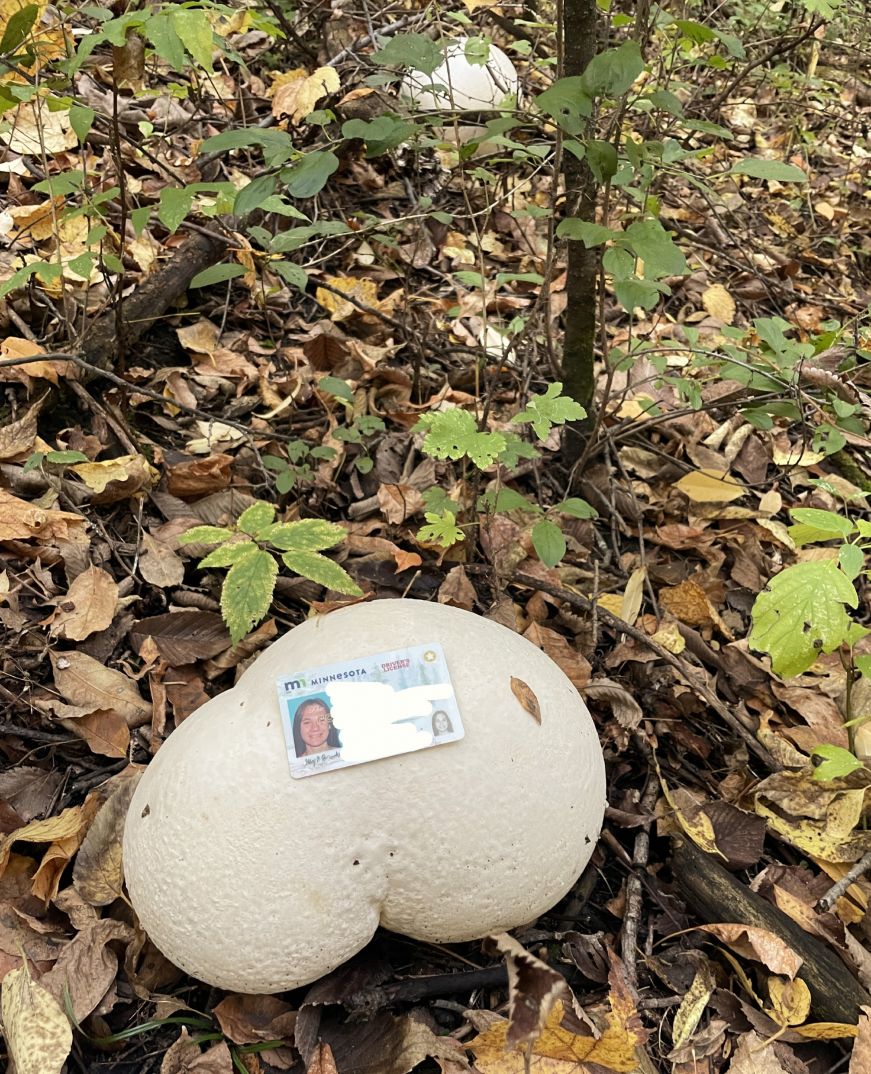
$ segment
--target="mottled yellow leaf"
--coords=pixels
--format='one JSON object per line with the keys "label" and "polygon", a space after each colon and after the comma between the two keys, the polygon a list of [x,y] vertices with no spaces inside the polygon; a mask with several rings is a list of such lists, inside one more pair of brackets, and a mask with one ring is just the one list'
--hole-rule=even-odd
{"label": "mottled yellow leaf", "polygon": [[59,1074],[69,1054],[72,1044],[72,1031],[70,1022],[55,998],[44,988],[30,977],[27,967],[24,965],[7,973],[3,980],[0,1007],[9,1056],[13,1061],[16,1074]]}

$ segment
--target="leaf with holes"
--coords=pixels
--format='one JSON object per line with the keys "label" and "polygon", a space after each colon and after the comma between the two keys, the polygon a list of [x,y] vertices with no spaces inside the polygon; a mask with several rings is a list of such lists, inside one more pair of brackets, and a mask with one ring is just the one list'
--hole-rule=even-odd
{"label": "leaf with holes", "polygon": [[847,640],[850,622],[844,606],[856,608],[858,600],[854,586],[833,561],[813,561],[797,564],[784,570],[770,581],[766,589],[757,598],[751,613],[753,625],[748,641],[751,647],[771,655],[772,667],[776,674],[788,677],[796,676],[810,668],[820,654],[834,651]]}

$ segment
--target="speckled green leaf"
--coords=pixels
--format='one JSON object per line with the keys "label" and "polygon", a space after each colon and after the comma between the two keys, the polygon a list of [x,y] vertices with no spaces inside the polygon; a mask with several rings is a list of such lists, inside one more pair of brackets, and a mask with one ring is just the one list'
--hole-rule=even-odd
{"label": "speckled green leaf", "polygon": [[238,643],[267,613],[271,602],[278,566],[274,558],[263,550],[258,550],[242,559],[231,567],[224,582],[221,597],[222,614],[234,644]]}
{"label": "speckled green leaf", "polygon": [[178,537],[178,543],[184,545],[196,543],[213,544],[229,540],[234,536],[232,531],[222,527],[204,525],[191,528]]}
{"label": "speckled green leaf", "polygon": [[252,553],[258,551],[257,546],[253,541],[241,540],[222,544],[201,560],[199,564],[199,568],[222,567],[231,566]]}
{"label": "speckled green leaf", "polygon": [[264,501],[257,501],[245,510],[239,517],[237,525],[239,530],[257,538],[261,537],[264,531],[270,527],[275,517],[276,509],[274,505]]}
{"label": "speckled green leaf", "polygon": [[333,561],[317,552],[297,551],[288,551],[283,554],[282,558],[286,566],[296,573],[337,592],[355,596],[363,596],[362,591],[345,570]]}
{"label": "speckled green leaf", "polygon": [[307,519],[293,522],[275,524],[263,532],[263,539],[268,541],[275,547],[283,550],[305,552],[317,552],[333,547],[346,538],[346,532],[341,526],[318,519]]}

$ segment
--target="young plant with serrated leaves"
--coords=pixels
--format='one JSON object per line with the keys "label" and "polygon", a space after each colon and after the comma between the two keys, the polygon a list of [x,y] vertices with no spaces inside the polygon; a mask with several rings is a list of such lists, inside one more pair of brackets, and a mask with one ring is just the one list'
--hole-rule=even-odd
{"label": "young plant with serrated leaves", "polygon": [[257,501],[242,513],[233,527],[197,526],[180,535],[179,544],[219,545],[199,562],[200,569],[229,567],[221,591],[221,611],[233,642],[237,643],[266,616],[271,603],[279,567],[276,555],[294,573],[340,593],[361,597],[362,592],[345,570],[321,552],[340,544],[347,534],[342,527],[319,519],[308,519],[289,522],[275,522],[275,505],[262,501]]}
{"label": "young plant with serrated leaves", "polygon": [[[433,458],[469,462],[482,473],[497,463],[510,472],[516,468],[521,459],[536,459],[539,451],[514,433],[503,431],[481,431],[475,418],[468,410],[455,409],[423,415],[414,430],[425,432],[422,450]],[[565,556],[566,544],[562,529],[552,516],[562,514],[588,519],[596,516],[595,509],[579,498],[568,499],[545,512],[540,506],[513,489],[501,487],[487,492],[477,502],[478,511],[487,514],[516,511],[542,516],[532,525],[531,536],[536,553],[546,566],[554,566]],[[561,394],[562,383],[556,382],[548,386],[546,393],[530,398],[527,409],[511,418],[513,424],[528,424],[539,441],[545,441],[553,428],[587,416],[584,407]],[[425,515],[427,523],[418,533],[421,540],[448,548],[465,538],[457,519],[460,505],[427,503],[431,509]]]}
{"label": "young plant with serrated leaves", "polygon": [[858,609],[859,601],[855,581],[865,573],[865,555],[871,545],[871,522],[862,519],[854,521],[835,512],[812,508],[797,508],[790,511],[794,524],[787,530],[796,547],[840,541],[831,558],[810,560],[787,567],[774,577],[756,599],[751,613],[752,629],[747,641],[752,648],[770,655],[773,672],[787,679],[798,676],[811,668],[820,655],[839,652],[846,676],[843,709],[850,750],[830,744],[818,745],[812,752],[820,761],[814,775],[820,780],[840,779],[864,764],[856,755],[856,728],[871,718],[871,712],[854,712],[854,687],[862,677],[871,683],[871,655],[856,653],[853,648],[870,631],[852,618],[849,610]]}

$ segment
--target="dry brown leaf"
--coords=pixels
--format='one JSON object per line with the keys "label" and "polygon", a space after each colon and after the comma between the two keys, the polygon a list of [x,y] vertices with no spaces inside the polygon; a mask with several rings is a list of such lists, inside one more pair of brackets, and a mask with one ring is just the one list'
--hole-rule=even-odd
{"label": "dry brown leaf", "polygon": [[533,717],[539,725],[542,721],[542,717],[540,705],[536,695],[526,682],[511,675],[510,682],[512,692],[519,702],[522,707]]}
{"label": "dry brown leaf", "polygon": [[658,594],[661,605],[680,621],[690,626],[715,626],[727,639],[732,640],[734,636],[711,602],[702,586],[690,578],[674,586],[661,589]]}
{"label": "dry brown leaf", "polygon": [[201,1053],[199,1045],[190,1039],[187,1029],[183,1028],[179,1038],[166,1052],[160,1067],[160,1074],[233,1074],[233,1064],[227,1043],[223,1041],[208,1049],[205,1053]]}
{"label": "dry brown leaf", "polygon": [[12,768],[0,773],[0,798],[12,806],[25,823],[31,821],[34,817],[45,813],[54,800],[56,791],[63,779],[60,772],[25,765]]}
{"label": "dry brown leaf", "polygon": [[397,548],[394,553],[394,557],[397,573],[401,573],[409,568],[420,566],[423,561],[419,554],[405,551]]}
{"label": "dry brown leaf", "polygon": [[161,588],[175,587],[181,584],[184,578],[185,566],[180,556],[165,542],[145,533],[142,537],[142,553],[139,563],[139,569],[144,581]]}
{"label": "dry brown leaf", "polygon": [[98,631],[108,628],[114,617],[118,604],[118,585],[111,576],[101,568],[91,565],[74,579],[66,595],[57,600],[57,609],[51,621],[51,631],[59,637],[74,641],[81,641]]}
{"label": "dry brown leaf", "polygon": [[776,976],[769,979],[768,985],[771,1007],[764,1008],[766,1013],[781,1026],[796,1026],[804,1023],[810,1012],[812,999],[810,989],[800,977],[787,982]]}
{"label": "dry brown leaf", "polygon": [[871,1074],[871,1006],[862,1006],[858,1023],[858,1033],[855,1040],[851,1056],[848,1074]]}
{"label": "dry brown leaf", "polygon": [[463,609],[471,612],[477,600],[477,594],[463,567],[459,565],[449,571],[439,589],[438,594],[438,602]]}
{"label": "dry brown leaf", "polygon": [[509,1023],[506,1039],[506,1047],[513,1048],[533,1043],[539,1038],[559,997],[568,995],[568,989],[563,976],[526,950],[516,940],[505,932],[489,938],[488,943],[505,956],[509,988]]}
{"label": "dry brown leaf", "polygon": [[27,454],[34,450],[37,433],[37,418],[46,396],[33,403],[18,419],[4,423],[0,428],[0,460],[9,460],[21,455]]}
{"label": "dry brown leaf", "polygon": [[523,636],[545,652],[561,669],[580,692],[590,682],[591,666],[584,656],[573,647],[569,640],[555,631],[534,622],[524,631]]}
{"label": "dry brown leaf", "polygon": [[8,862],[12,844],[18,841],[45,843],[77,836],[83,823],[83,806],[72,806],[65,809],[59,815],[41,820],[35,820],[3,837],[0,841],[0,875]]}
{"label": "dry brown leaf", "polygon": [[81,706],[91,711],[108,709],[118,713],[131,728],[141,726],[151,721],[151,705],[142,698],[136,684],[119,671],[109,668],[87,654],[75,652],[51,653],[51,661],[54,669],[55,685],[63,697],[71,704]]}
{"label": "dry brown leaf", "polygon": [[94,1011],[109,990],[116,976],[118,968],[118,955],[107,945],[114,941],[129,943],[133,937],[133,929],[129,926],[110,917],[96,921],[90,926],[78,932],[62,950],[54,966],[40,981],[59,1003],[64,1004],[68,994],[75,1018],[80,1021]]}
{"label": "dry brown leaf", "polygon": [[226,996],[214,1009],[213,1013],[217,1019],[225,1036],[236,1044],[251,1044],[271,1040],[292,1040],[296,1021],[296,1013],[290,1004],[273,995],[251,995],[234,994]]}
{"label": "dry brown leaf", "polygon": [[615,718],[622,727],[627,730],[633,730],[639,725],[643,717],[643,713],[639,704],[623,686],[609,679],[600,678],[586,685],[583,691],[585,697],[589,700],[596,700],[605,701],[611,708]]}
{"label": "dry brown leaf", "polygon": [[115,710],[98,709],[93,711],[74,716],[59,717],[58,722],[64,727],[82,739],[95,754],[116,759],[126,758],[130,744],[130,730],[124,717]]}
{"label": "dry brown leaf", "polygon": [[122,840],[125,820],[131,798],[141,775],[138,771],[118,784],[101,807],[82,842],[73,870],[73,884],[77,892],[92,906],[106,906],[121,895],[123,883],[122,860]]}
{"label": "dry brown leaf", "polygon": [[16,1074],[60,1074],[72,1046],[72,1029],[68,1018],[55,998],[30,976],[26,964],[6,974],[3,980],[0,998],[0,1010],[9,1056],[15,1067]]}
{"label": "dry brown leaf", "polygon": [[232,475],[233,457],[227,454],[211,454],[204,458],[190,458],[178,463],[167,463],[166,468],[166,478],[168,491],[174,496],[184,499],[192,499],[219,492],[229,487]]}
{"label": "dry brown leaf", "polygon": [[377,495],[380,510],[386,520],[392,524],[400,524],[418,513],[423,509],[424,503],[421,493],[410,485],[404,484],[381,484],[378,490]]}
{"label": "dry brown leaf", "polygon": [[323,1042],[319,1042],[312,1058],[306,1069],[306,1074],[339,1074],[330,1046]]}
{"label": "dry brown leaf", "polygon": [[800,969],[803,960],[785,941],[767,929],[745,925],[729,923],[717,923],[695,926],[700,930],[717,937],[739,955],[761,962],[773,973],[780,974],[792,980]]}
{"label": "dry brown leaf", "polygon": [[86,520],[78,514],[50,509],[44,509],[15,497],[5,489],[0,489],[0,542],[7,541],[35,539],[45,544],[60,540],[88,544],[88,538],[85,532]]}
{"label": "dry brown leaf", "polygon": [[741,1035],[729,1068],[729,1074],[787,1074],[776,1055],[773,1043],[763,1040],[755,1031],[751,1030]]}

